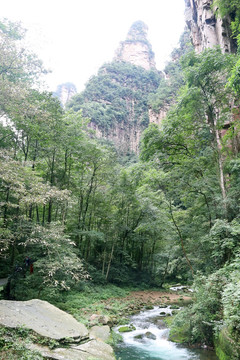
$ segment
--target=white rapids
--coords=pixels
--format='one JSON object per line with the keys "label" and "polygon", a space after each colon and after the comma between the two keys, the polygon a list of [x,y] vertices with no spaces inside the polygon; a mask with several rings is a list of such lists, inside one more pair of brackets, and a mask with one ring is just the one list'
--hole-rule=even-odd
{"label": "white rapids", "polygon": [[[119,346],[120,359],[124,360],[127,359],[131,360],[135,359],[139,360],[140,359],[173,360],[186,360],[217,359],[213,353],[210,357],[201,356],[198,351],[185,348],[175,343],[168,340],[168,335],[169,331],[164,324],[163,319],[166,316],[170,316],[173,310],[170,309],[170,306],[163,308],[155,307],[151,310],[142,311],[138,314],[131,317],[129,324],[132,324],[136,330],[121,333],[117,330],[122,327],[120,326],[113,329],[123,337],[123,344]],[[125,351],[126,348],[126,355],[122,354],[121,350]]]}

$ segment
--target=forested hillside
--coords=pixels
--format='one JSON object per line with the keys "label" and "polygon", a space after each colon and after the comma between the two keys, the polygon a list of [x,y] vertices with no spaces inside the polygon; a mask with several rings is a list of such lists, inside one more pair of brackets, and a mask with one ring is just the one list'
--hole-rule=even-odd
{"label": "forested hillside", "polygon": [[[51,93],[40,91],[39,83],[45,71],[41,62],[20,44],[25,32],[17,25],[2,19],[0,26],[0,110],[1,114],[0,133],[0,265],[1,278],[11,274],[10,281],[4,291],[4,298],[23,300],[37,297],[54,301],[63,294],[76,290],[80,292],[84,283],[102,284],[113,283],[121,286],[162,287],[170,283],[194,284],[194,303],[176,317],[171,334],[180,333],[183,342],[217,347],[220,359],[238,359],[240,335],[240,245],[240,221],[239,98],[240,82],[239,71],[240,61],[239,54],[224,53],[217,47],[206,49],[198,54],[192,48],[187,33],[183,34],[179,48],[173,51],[171,60],[166,67],[164,79],[158,72],[123,62],[115,62],[103,65],[96,76],[91,78],[84,91],[73,99],[66,111]],[[106,133],[111,132],[112,124],[121,123],[126,125],[130,115],[132,121],[142,125],[141,131],[145,128],[141,141],[139,158],[125,157],[110,143],[102,138],[98,139],[89,123],[91,118]],[[220,16],[230,15],[234,39],[240,43],[240,5],[234,0],[229,7],[226,0],[218,0]],[[148,112],[150,107],[156,114],[162,107],[169,109],[167,115],[160,125],[148,124]],[[229,358],[225,346],[230,346]]]}

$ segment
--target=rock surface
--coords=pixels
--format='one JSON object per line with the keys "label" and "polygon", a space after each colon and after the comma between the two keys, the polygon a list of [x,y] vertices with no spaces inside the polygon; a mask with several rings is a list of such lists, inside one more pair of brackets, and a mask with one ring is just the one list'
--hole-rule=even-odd
{"label": "rock surface", "polygon": [[39,334],[56,340],[60,340],[65,338],[84,339],[88,338],[88,332],[87,328],[76,320],[70,315],[45,301],[34,299],[35,300],[23,301],[16,301],[0,300],[0,323],[8,327],[15,327],[24,326],[27,328],[31,329]]}
{"label": "rock surface", "polygon": [[68,343],[68,348],[59,347],[53,350],[50,349],[46,346],[42,346],[38,344],[29,343],[28,348],[39,352],[45,357],[58,360],[115,360],[113,350],[110,345],[103,343],[109,338],[110,332],[109,326],[97,326],[93,327],[89,335],[87,328],[76,320],[70,315],[45,301],[35,299],[28,301],[10,301],[4,300],[0,301],[0,324],[4,326],[14,328],[23,326],[34,331],[42,336],[59,341],[63,340]]}
{"label": "rock surface", "polygon": [[143,67],[146,70],[156,69],[156,66],[154,56],[151,45],[147,38],[148,27],[145,23],[141,21],[136,21],[131,27],[127,35],[126,40],[122,42],[116,52],[115,61],[121,61],[128,62],[134,65]]}
{"label": "rock surface", "polygon": [[115,359],[112,348],[107,344],[101,341],[92,340],[84,344],[75,347],[65,348],[59,348],[52,350],[44,346],[36,345],[31,345],[29,348],[32,350],[38,351],[40,353],[45,357],[50,358],[56,360],[113,360]]}
{"label": "rock surface", "polygon": [[111,324],[111,320],[109,316],[106,315],[92,314],[89,320],[90,322],[90,326],[93,326],[98,324],[107,325]]}
{"label": "rock surface", "polygon": [[110,327],[107,325],[103,325],[105,326],[93,326],[91,329],[89,334],[90,338],[98,339],[103,341],[105,342],[109,339],[110,335]]}
{"label": "rock surface", "polygon": [[149,124],[154,123],[160,126],[161,125],[163,120],[166,116],[169,109],[166,107],[161,107],[158,112],[153,111],[150,107],[149,112]]}
{"label": "rock surface", "polygon": [[77,90],[74,84],[70,83],[63,83],[65,84],[58,85],[56,92],[53,94],[58,97],[60,101],[64,108],[69,101],[77,92]]}
{"label": "rock surface", "polygon": [[228,17],[221,18],[215,15],[215,11],[212,8],[213,0],[185,0],[186,5],[185,16],[186,22],[191,32],[192,42],[194,46],[196,51],[199,53],[207,48],[211,48],[217,45],[221,47],[223,52],[236,52],[236,45],[231,37],[230,20]]}

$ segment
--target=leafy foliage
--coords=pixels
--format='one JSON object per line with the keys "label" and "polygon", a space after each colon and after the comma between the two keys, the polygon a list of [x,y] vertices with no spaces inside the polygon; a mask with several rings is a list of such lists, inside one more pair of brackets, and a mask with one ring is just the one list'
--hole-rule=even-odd
{"label": "leafy foliage", "polygon": [[[238,121],[231,104],[237,105],[238,101],[232,88],[228,86],[229,78],[238,58],[236,55],[222,54],[218,48],[205,50],[202,54],[190,53],[186,54],[181,60],[183,72],[182,77],[184,83],[176,100],[176,104],[172,106],[160,128],[156,125],[152,125],[143,133],[141,157],[143,161],[157,162],[160,171],[164,171],[165,175],[162,179],[161,185],[170,209],[178,240],[181,245],[181,252],[194,276],[195,284],[195,303],[177,316],[171,332],[172,338],[191,343],[202,343],[212,346],[222,327],[227,326],[232,332],[232,336],[238,339],[238,331],[237,323],[239,314],[237,284],[238,269],[232,265],[238,263],[239,241],[239,215],[238,206],[234,199],[238,199],[238,164],[239,150],[236,146],[237,140],[236,132],[233,133],[232,128],[238,131]],[[186,269],[177,267],[181,274],[186,273]],[[233,302],[227,294],[233,296]],[[229,130],[222,130],[226,126]]]}
{"label": "leafy foliage", "polygon": [[112,62],[103,65],[99,70],[98,75],[92,77],[86,85],[85,89],[82,93],[77,95],[70,101],[69,108],[76,110],[81,109],[84,117],[88,117],[93,122],[102,128],[107,130],[115,125],[115,123],[140,122],[140,124],[146,126],[148,123],[148,106],[147,102],[148,94],[156,90],[160,80],[160,74],[156,71],[147,71],[142,68],[129,63],[119,62]]}
{"label": "leafy foliage", "polygon": [[164,70],[164,74],[165,76],[161,78],[157,91],[153,93],[149,94],[148,103],[152,110],[157,113],[160,109],[169,110],[169,108],[176,100],[177,95],[179,90],[184,83],[182,69],[182,64],[180,60],[182,56],[193,50],[190,41],[190,37],[189,33],[186,29],[181,36],[179,42],[179,47],[173,50],[171,57],[171,61],[168,62]]}

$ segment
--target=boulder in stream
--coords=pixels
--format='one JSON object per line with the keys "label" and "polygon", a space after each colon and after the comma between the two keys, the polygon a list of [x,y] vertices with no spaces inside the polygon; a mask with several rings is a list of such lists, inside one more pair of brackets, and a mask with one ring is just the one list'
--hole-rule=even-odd
{"label": "boulder in stream", "polygon": [[142,333],[135,336],[134,337],[135,340],[139,341],[143,341],[147,339],[156,340],[156,336],[152,333],[149,331],[145,332],[147,333]]}
{"label": "boulder in stream", "polygon": [[145,337],[152,340],[156,340],[156,335],[155,335],[149,331],[145,333]]}
{"label": "boulder in stream", "polygon": [[158,329],[166,329],[167,327],[165,322],[164,321],[163,319],[162,321],[162,316],[158,316],[160,317],[155,317],[152,322],[153,322],[153,324],[157,326]]}
{"label": "boulder in stream", "polygon": [[120,333],[129,332],[136,330],[136,328],[131,324],[129,325],[123,326],[118,329],[118,330]]}

